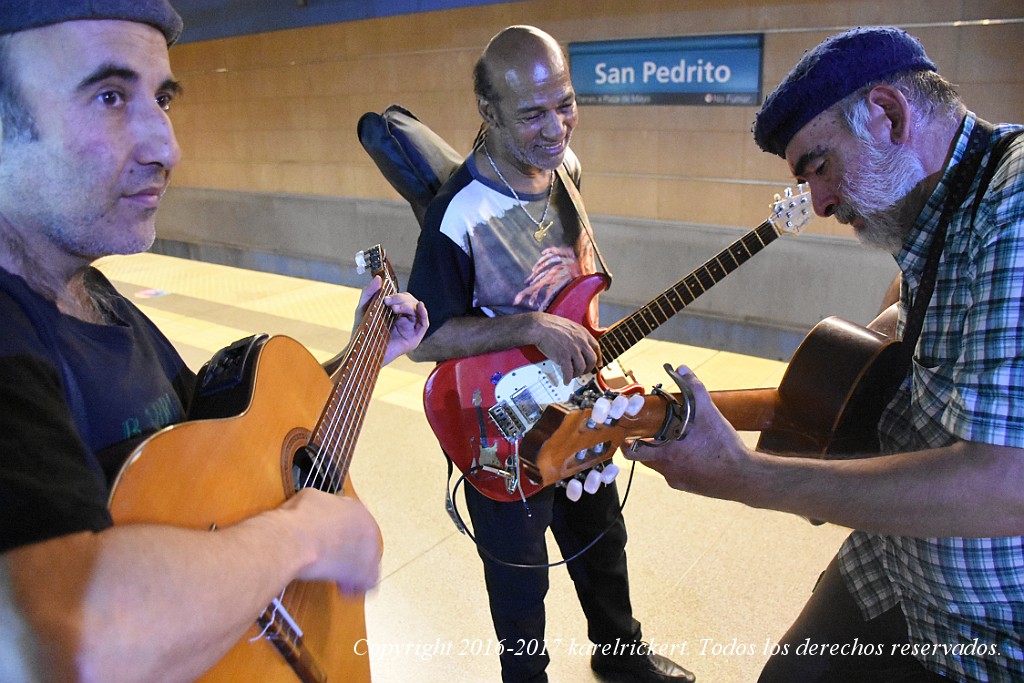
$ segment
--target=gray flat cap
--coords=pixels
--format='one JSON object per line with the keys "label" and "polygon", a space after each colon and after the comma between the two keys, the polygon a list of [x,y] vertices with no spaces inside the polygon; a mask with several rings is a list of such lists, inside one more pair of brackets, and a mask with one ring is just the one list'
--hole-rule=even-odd
{"label": "gray flat cap", "polygon": [[182,19],[167,0],[0,0],[0,35],[41,27],[72,20],[96,20],[105,19],[122,20],[148,24],[161,31],[170,46],[178,39],[183,29]]}

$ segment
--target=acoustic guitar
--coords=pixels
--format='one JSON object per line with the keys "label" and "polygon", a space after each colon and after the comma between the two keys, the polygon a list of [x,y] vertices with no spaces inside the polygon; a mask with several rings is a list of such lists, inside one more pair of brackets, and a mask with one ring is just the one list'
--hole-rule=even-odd
{"label": "acoustic guitar", "polygon": [[[201,371],[198,379],[199,415],[234,413],[231,417],[194,419],[163,429],[138,446],[123,466],[111,493],[110,508],[116,524],[153,523],[215,531],[278,506],[299,489],[312,486],[335,494],[356,496],[347,473],[395,319],[383,298],[398,291],[395,275],[379,245],[357,255],[357,264],[382,277],[383,287],[368,306],[331,377],[304,347],[289,337],[261,335],[240,341],[219,352]],[[281,682],[370,681],[369,657],[355,655],[355,644],[366,637],[363,596],[343,596],[333,582],[294,582],[287,586],[226,655],[200,681],[232,683],[239,681]]]}
{"label": "acoustic guitar", "polygon": [[[559,368],[533,345],[445,361],[437,365],[426,381],[424,393],[425,416],[445,453],[477,490],[493,500],[508,501],[529,497],[551,482],[539,480],[520,466],[517,445],[540,418],[546,406],[567,400],[586,389],[605,391],[614,383],[605,377],[617,358],[784,233],[797,234],[814,217],[806,184],[776,195],[768,218],[758,227],[743,236],[641,308],[608,328],[598,328],[591,314],[593,299],[609,285],[605,274],[584,275],[570,282],[551,303],[546,312],[581,323],[599,342],[601,368],[594,374],[565,381]],[[618,389],[627,393],[637,393],[643,389],[620,375]]]}
{"label": "acoustic guitar", "polygon": [[[808,334],[794,354],[778,388],[729,390],[710,392],[714,404],[738,431],[760,431],[757,450],[810,457],[838,458],[869,455],[878,452],[876,429],[881,413],[906,375],[910,358],[902,343],[883,333],[896,313],[895,304],[867,328],[834,316],[822,320]],[[687,401],[681,393],[653,392],[643,397],[643,405],[617,419],[593,420],[594,406],[602,395],[580,396],[571,401],[550,405],[519,445],[519,457],[532,476],[544,486],[563,480],[577,471],[607,461],[618,447],[631,440],[683,428],[671,425],[674,407]]]}

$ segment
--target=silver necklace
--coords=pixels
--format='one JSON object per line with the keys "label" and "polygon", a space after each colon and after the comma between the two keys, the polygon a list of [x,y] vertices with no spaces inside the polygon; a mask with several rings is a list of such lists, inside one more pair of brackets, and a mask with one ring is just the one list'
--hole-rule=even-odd
{"label": "silver necklace", "polygon": [[539,220],[533,218],[516,192],[502,174],[495,163],[489,152],[486,142],[483,145],[485,155],[496,174],[517,201],[519,206],[526,215],[538,228],[533,234],[534,238],[537,242],[541,242],[545,237],[547,232],[553,225],[553,221],[549,221],[545,226],[544,220],[549,209],[554,179],[554,172],[550,171],[550,178],[545,205],[541,216]]}

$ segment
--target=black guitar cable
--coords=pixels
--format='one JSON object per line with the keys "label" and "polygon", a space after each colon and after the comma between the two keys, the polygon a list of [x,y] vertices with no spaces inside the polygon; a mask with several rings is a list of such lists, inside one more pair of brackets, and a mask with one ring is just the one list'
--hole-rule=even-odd
{"label": "black guitar cable", "polygon": [[[535,569],[546,569],[560,566],[568,563],[576,559],[595,545],[619,520],[615,520],[591,541],[576,553],[557,562],[545,564],[528,564],[511,562],[498,558],[481,545],[470,531],[459,512],[455,500],[455,496],[467,477],[482,469],[483,465],[467,469],[457,480],[454,488],[449,488],[446,484],[446,508],[460,532],[468,536],[477,547],[480,553],[493,562],[512,568]],[[622,517],[622,512],[628,499],[636,464],[635,460],[631,466],[626,488],[623,494],[618,513],[618,517]],[[529,507],[524,499],[523,503],[529,511]],[[453,468],[449,458],[449,470]]]}

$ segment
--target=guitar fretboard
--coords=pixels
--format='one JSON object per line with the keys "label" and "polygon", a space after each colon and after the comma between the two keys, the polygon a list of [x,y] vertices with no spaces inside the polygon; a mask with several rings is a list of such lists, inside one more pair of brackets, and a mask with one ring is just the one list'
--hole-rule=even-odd
{"label": "guitar fretboard", "polygon": [[385,262],[380,270],[373,273],[382,277],[382,287],[368,306],[365,315],[356,329],[341,365],[334,373],[334,388],[310,440],[310,448],[314,450],[314,464],[319,473],[308,485],[337,494],[343,488],[358,438],[383,361],[390,335],[396,317],[391,308],[384,303],[384,298],[398,292],[397,280],[389,263]]}
{"label": "guitar fretboard", "polygon": [[610,363],[652,332],[730,273],[778,238],[781,233],[767,220],[756,228],[737,240],[647,304],[609,328],[598,340],[604,364]]}

